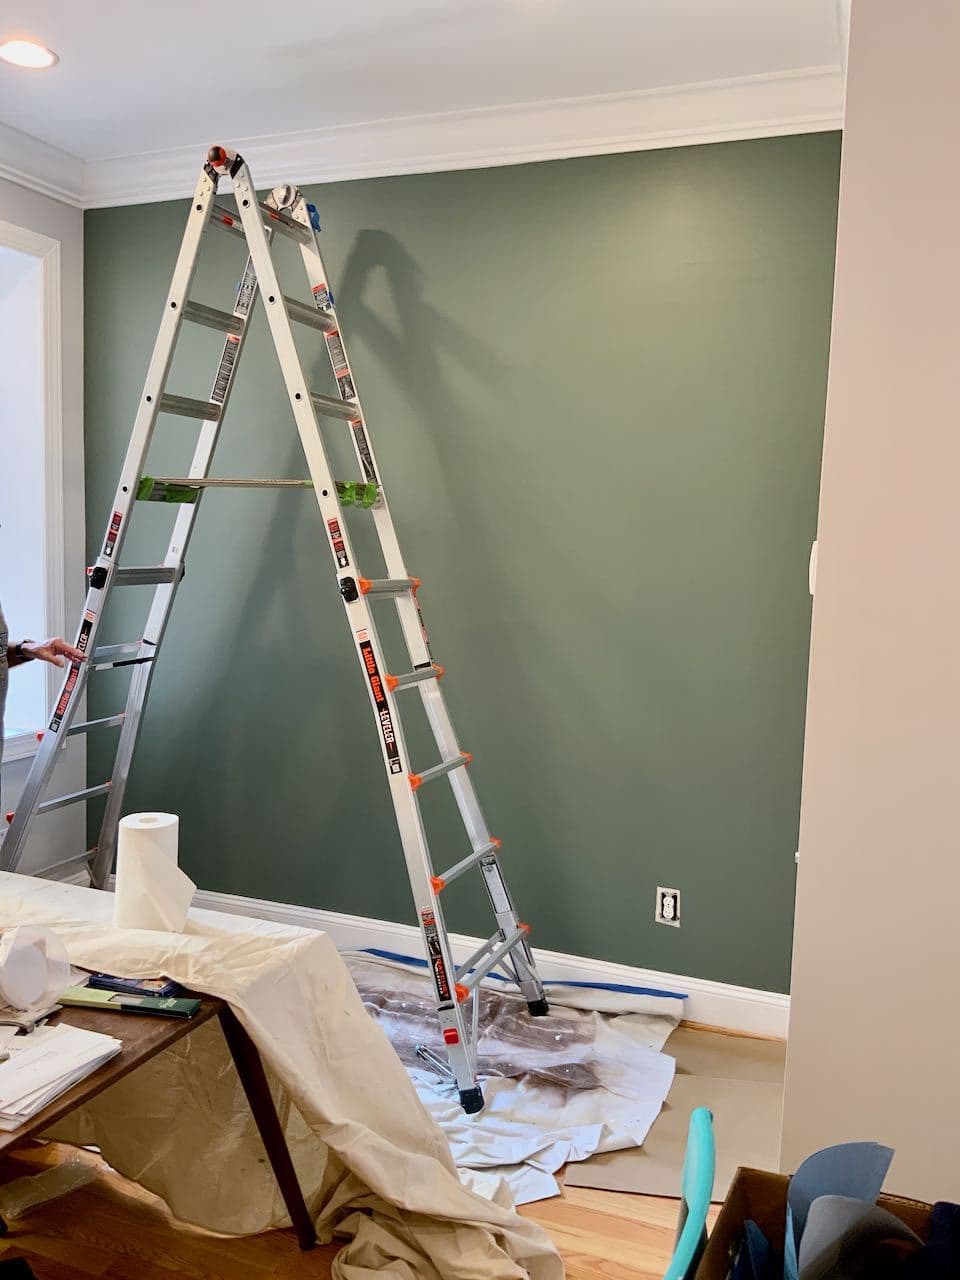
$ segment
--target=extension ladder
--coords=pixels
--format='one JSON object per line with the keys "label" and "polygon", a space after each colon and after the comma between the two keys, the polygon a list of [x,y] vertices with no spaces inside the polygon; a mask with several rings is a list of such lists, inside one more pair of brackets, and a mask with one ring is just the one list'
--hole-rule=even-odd
{"label": "extension ladder", "polygon": [[[96,847],[87,854],[92,883],[103,888],[111,872],[124,792],[157,657],[184,568],[186,551],[206,486],[291,485],[312,487],[324,522],[339,589],[371,703],[422,936],[433,979],[442,1034],[464,1110],[474,1113],[484,1104],[477,1076],[479,989],[484,976],[499,967],[518,985],[534,1017],[549,1010],[527,940],[528,927],[519,921],[498,860],[501,842],[488,832],[469,774],[470,755],[460,748],[440,685],[443,669],[432,660],[417,598],[420,581],[407,572],[387,503],[318,246],[316,211],[295,186],[277,187],[262,204],[242,156],[214,146],[199,177],[102,547],[92,569],[76,643],[87,661],[71,665],[0,850],[0,869],[16,869],[33,815],[106,795],[105,810]],[[261,296],[309,470],[309,481],[215,480],[208,474],[258,291]],[[480,870],[497,926],[496,932],[459,967],[454,962],[439,900],[444,886],[475,866]],[[112,779],[54,799],[41,799],[66,736],[115,726],[120,730]],[[196,302],[189,295],[204,235],[210,228],[243,239],[248,255],[231,313]],[[437,876],[433,870],[418,797],[421,787],[447,776],[473,851]],[[208,401],[170,393],[165,385],[184,322],[220,330],[226,337]],[[176,505],[174,528],[162,565],[130,568],[119,561],[136,501],[167,501]],[[155,478],[143,474],[148,448],[160,414],[182,415],[201,424],[192,462],[187,476]],[[127,644],[96,647],[97,631],[112,589],[145,583],[155,587],[142,638]],[[440,752],[440,762],[417,772],[411,767],[398,714],[397,695],[416,686]],[[130,666],[131,679],[124,711],[104,718],[74,723],[89,672]],[[343,512],[345,505],[369,510],[383,554],[387,576],[377,580],[360,575]],[[293,323],[321,333],[340,395],[331,397],[310,389],[294,341]],[[386,598],[394,601],[412,669],[396,676],[387,671],[371,605]],[[270,248],[277,237],[292,240],[300,250],[313,305],[282,294]],[[360,471],[358,481],[335,482],[320,428],[321,417],[346,422]],[[237,214],[215,202],[220,176],[231,178]]]}

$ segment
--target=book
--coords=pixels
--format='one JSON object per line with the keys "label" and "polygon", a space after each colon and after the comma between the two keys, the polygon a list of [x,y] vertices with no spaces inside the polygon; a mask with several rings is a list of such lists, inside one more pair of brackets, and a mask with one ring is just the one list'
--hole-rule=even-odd
{"label": "book", "polygon": [[172,980],[163,977],[153,978],[133,978],[119,977],[104,973],[95,973],[90,975],[87,985],[93,989],[112,991],[124,994],[157,997],[180,997],[186,994],[185,989]]}
{"label": "book", "polygon": [[125,1013],[134,1013],[183,1018],[193,1017],[200,1008],[201,1002],[198,998],[182,998],[128,995],[107,990],[94,989],[89,986],[71,987],[60,995],[59,1004],[69,1007],[94,1008]]}

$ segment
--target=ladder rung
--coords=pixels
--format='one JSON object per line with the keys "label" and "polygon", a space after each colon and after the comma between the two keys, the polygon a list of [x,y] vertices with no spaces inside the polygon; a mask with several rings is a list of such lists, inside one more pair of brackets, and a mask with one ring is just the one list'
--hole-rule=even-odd
{"label": "ladder rung", "polygon": [[158,411],[187,417],[204,421],[218,421],[222,410],[222,406],[210,401],[205,401],[173,394],[165,394],[160,398]]}
{"label": "ladder rung", "polygon": [[313,243],[312,232],[304,225],[292,219],[287,215],[260,202],[259,207],[262,213],[268,220],[268,225],[303,244],[309,245]]}
{"label": "ladder rung", "polygon": [[111,782],[103,784],[68,794],[43,803],[38,806],[36,812],[42,814],[81,801],[93,798],[104,794],[110,790]]}
{"label": "ladder rung", "polygon": [[429,666],[396,676],[387,673],[384,678],[388,688],[391,692],[416,685],[432,679],[440,679],[444,674],[444,668],[438,664],[430,664]]}
{"label": "ladder rung", "polygon": [[189,300],[184,303],[182,311],[183,318],[203,326],[215,329],[227,333],[238,334],[243,330],[244,322],[242,318],[233,314]]}
{"label": "ladder rung", "polygon": [[362,595],[374,594],[379,595],[396,596],[408,591],[416,592],[421,584],[420,578],[414,578],[371,580],[359,576],[357,582],[359,590]]}
{"label": "ladder rung", "polygon": [[335,417],[350,421],[359,421],[361,417],[360,411],[357,405],[349,402],[315,392],[310,392],[311,399],[322,415]]}
{"label": "ladder rung", "polygon": [[337,331],[337,325],[332,316],[300,301],[284,295],[283,300],[290,318],[310,327],[317,329],[325,333],[332,333]]}
{"label": "ladder rung", "polygon": [[150,478],[153,485],[170,485],[179,487],[200,489],[208,487],[269,488],[281,487],[314,488],[311,479],[258,478],[217,478],[163,477],[161,478]]}
{"label": "ladder rung", "polygon": [[229,209],[220,205],[214,204],[211,211],[210,220],[211,225],[241,238],[246,239],[239,216],[231,213]]}
{"label": "ladder rung", "polygon": [[113,584],[118,586],[153,585],[173,582],[177,580],[181,572],[180,566],[140,566],[142,567],[117,568],[114,573]]}
{"label": "ladder rung", "polygon": [[93,663],[111,662],[119,658],[135,656],[139,653],[141,646],[141,641],[133,641],[120,644],[100,646],[93,652]]}
{"label": "ladder rung", "polygon": [[502,847],[502,841],[493,837],[487,844],[453,865],[438,876],[431,877],[435,892],[440,892],[448,884],[486,857],[493,855]]}
{"label": "ladder rung", "polygon": [[[84,733],[97,728],[103,728],[120,726],[124,723],[125,713],[121,712],[116,715],[88,721],[73,725],[67,730],[67,736]],[[111,646],[111,648],[121,648],[125,646]],[[97,655],[95,652],[95,661]]]}
{"label": "ladder rung", "polygon": [[444,761],[437,765],[418,774],[408,774],[411,789],[416,791],[423,785],[447,774],[458,768],[466,766],[472,762],[473,756],[466,752],[461,752],[458,757]]}
{"label": "ladder rung", "polygon": [[[480,958],[496,941],[496,935],[457,970],[458,999],[463,1000],[468,993],[480,983],[485,976],[521,941],[529,931],[527,926],[520,925],[487,955],[480,963],[476,963]],[[465,972],[475,964],[471,972]]]}

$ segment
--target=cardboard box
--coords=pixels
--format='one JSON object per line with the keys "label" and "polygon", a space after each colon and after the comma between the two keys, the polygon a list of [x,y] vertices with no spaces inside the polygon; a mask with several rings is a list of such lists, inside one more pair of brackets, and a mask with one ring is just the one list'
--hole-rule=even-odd
{"label": "cardboard box", "polygon": [[[694,1280],[726,1280],[742,1243],[744,1222],[749,1219],[755,1221],[778,1252],[782,1254],[785,1232],[786,1198],[790,1175],[740,1168],[735,1176],[709,1239]],[[932,1205],[926,1203],[881,1193],[877,1203],[898,1217],[923,1239],[927,1238]]]}

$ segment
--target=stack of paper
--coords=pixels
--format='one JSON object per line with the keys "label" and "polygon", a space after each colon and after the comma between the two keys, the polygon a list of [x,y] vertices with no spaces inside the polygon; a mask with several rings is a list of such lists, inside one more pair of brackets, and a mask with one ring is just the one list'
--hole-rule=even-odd
{"label": "stack of paper", "polygon": [[52,1027],[40,1027],[28,1034],[13,1036],[0,1047],[8,1059],[0,1063],[0,1129],[11,1131],[35,1115],[54,1099],[120,1052],[123,1043],[114,1037],[62,1024]]}

